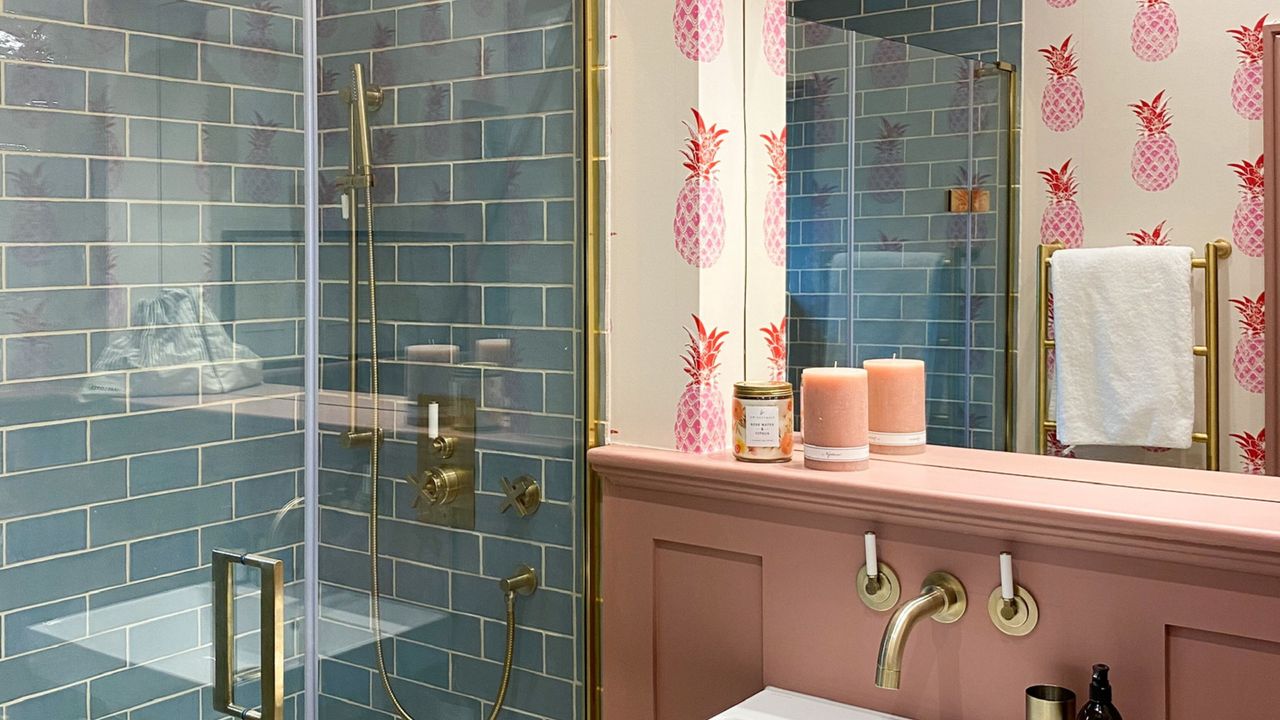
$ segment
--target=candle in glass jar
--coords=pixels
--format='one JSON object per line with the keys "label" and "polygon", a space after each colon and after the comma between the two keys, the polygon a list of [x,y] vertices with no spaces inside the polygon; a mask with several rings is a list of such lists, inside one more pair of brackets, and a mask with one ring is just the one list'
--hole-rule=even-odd
{"label": "candle in glass jar", "polygon": [[851,368],[809,368],[802,372],[802,403],[801,408],[805,466],[812,469],[836,471],[866,470],[869,466],[868,429],[868,378],[865,370]]}
{"label": "candle in glass jar", "polygon": [[925,363],[919,360],[893,358],[864,361],[863,366],[868,374],[869,412],[869,437],[871,452],[890,455],[906,455],[924,453],[926,444]]}

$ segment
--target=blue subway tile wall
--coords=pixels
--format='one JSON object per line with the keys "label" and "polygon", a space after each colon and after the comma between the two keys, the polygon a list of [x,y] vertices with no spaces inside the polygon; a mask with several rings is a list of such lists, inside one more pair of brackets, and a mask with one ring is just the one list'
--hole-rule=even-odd
{"label": "blue subway tile wall", "polygon": [[[520,600],[515,672],[503,717],[566,720],[582,717],[581,596],[577,572],[582,452],[579,402],[581,249],[578,238],[576,51],[574,4],[569,0],[331,0],[319,4],[322,236],[322,388],[347,391],[348,238],[335,184],[348,162],[347,110],[335,92],[349,81],[353,61],[362,63],[385,93],[384,106],[371,114],[379,304],[380,389],[398,421],[383,447],[380,544],[385,642],[397,695],[415,717],[481,718],[488,715],[498,683],[505,640],[503,599],[496,582],[524,563],[539,571],[544,584],[535,596]],[[321,428],[321,716],[388,720],[394,716],[377,673],[369,617],[368,449],[344,449],[336,436],[345,420]],[[466,395],[479,404],[479,468],[476,531],[454,530],[418,521],[415,488],[404,481],[417,464],[417,396]],[[545,503],[531,518],[500,513],[503,480],[527,474],[543,482]],[[359,390],[368,390],[369,365],[363,358],[358,370]],[[445,346],[445,356],[423,359],[421,346]],[[368,357],[370,333],[360,334],[362,358]],[[360,313],[367,318],[367,295],[361,290]],[[359,273],[368,275],[362,246]]]}
{"label": "blue subway tile wall", "polygon": [[[1008,239],[1004,194],[998,191],[1007,181],[1008,78],[999,74],[974,75],[996,59],[1020,59],[1020,9],[1000,12],[998,0],[938,2],[895,0],[797,0],[791,4],[789,104],[789,226],[788,281],[792,375],[815,365],[856,365],[869,358],[893,355],[925,359],[928,366],[928,429],[931,443],[993,448],[1003,441],[994,430],[1003,423],[1004,296]],[[948,213],[947,190],[969,186],[991,193],[991,212]]]}
{"label": "blue subway tile wall", "polygon": [[[99,718],[217,718],[211,703],[209,555],[214,547],[263,552],[285,561],[290,594],[300,595],[301,516],[291,503],[301,490],[301,256],[303,217],[297,190],[303,164],[300,0],[6,0],[0,17],[3,104],[0,108],[0,358],[0,626],[0,714],[5,720]],[[287,634],[292,669],[301,653],[301,607],[291,602]],[[301,718],[301,675],[291,669],[287,718]],[[221,348],[180,352],[183,337]],[[191,314],[171,312],[175,302],[186,302]],[[222,382],[246,370],[243,382]],[[242,576],[242,596],[253,578]]]}

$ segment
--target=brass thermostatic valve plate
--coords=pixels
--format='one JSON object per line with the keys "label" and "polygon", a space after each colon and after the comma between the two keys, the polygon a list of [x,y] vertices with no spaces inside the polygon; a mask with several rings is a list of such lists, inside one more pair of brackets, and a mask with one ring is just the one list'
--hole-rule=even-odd
{"label": "brass thermostatic valve plate", "polygon": [[993,624],[1002,632],[1008,635],[1018,637],[1024,636],[1032,632],[1038,623],[1038,607],[1032,595],[1019,584],[1015,589],[1012,605],[1012,617],[1006,618],[1006,610],[1000,587],[996,587],[989,597],[988,612]]}
{"label": "brass thermostatic valve plate", "polygon": [[878,562],[878,583],[871,584],[865,564],[859,569],[856,580],[857,593],[864,605],[878,612],[887,612],[893,610],[897,605],[901,597],[901,587],[898,577],[886,563]]}
{"label": "brass thermostatic valve plate", "polygon": [[[464,398],[432,397],[424,394],[418,397],[418,416],[415,423],[418,432],[417,451],[417,470],[409,479],[419,490],[413,504],[421,522],[459,529],[473,530],[475,525],[476,465],[476,413],[474,401]],[[427,409],[432,402],[439,403],[439,436],[433,440],[427,434]]]}

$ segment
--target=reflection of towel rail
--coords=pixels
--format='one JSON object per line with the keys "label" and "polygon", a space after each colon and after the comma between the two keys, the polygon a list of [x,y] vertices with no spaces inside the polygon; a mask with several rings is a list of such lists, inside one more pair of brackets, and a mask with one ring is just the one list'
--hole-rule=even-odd
{"label": "reflection of towel rail", "polygon": [[[1205,257],[1191,259],[1192,268],[1205,270],[1205,344],[1193,347],[1192,351],[1195,356],[1205,358],[1205,400],[1206,432],[1193,433],[1192,442],[1206,445],[1206,469],[1220,470],[1220,395],[1219,372],[1220,351],[1219,334],[1219,261],[1230,256],[1232,248],[1229,241],[1218,239],[1205,245]],[[1065,247],[1061,244],[1040,245],[1038,338],[1039,352],[1037,395],[1038,452],[1043,455],[1049,450],[1049,434],[1056,433],[1057,423],[1049,418],[1049,389],[1048,366],[1050,354],[1056,347],[1056,341],[1049,336],[1050,268],[1051,256]]]}

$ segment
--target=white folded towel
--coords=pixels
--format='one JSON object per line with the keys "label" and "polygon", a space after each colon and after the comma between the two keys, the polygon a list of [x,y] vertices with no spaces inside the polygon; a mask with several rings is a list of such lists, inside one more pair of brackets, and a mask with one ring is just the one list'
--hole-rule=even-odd
{"label": "white folded towel", "polygon": [[1195,418],[1195,376],[1191,247],[1141,247],[1063,250],[1052,255],[1051,270],[1055,312],[1057,436],[1063,444],[1190,448]]}

